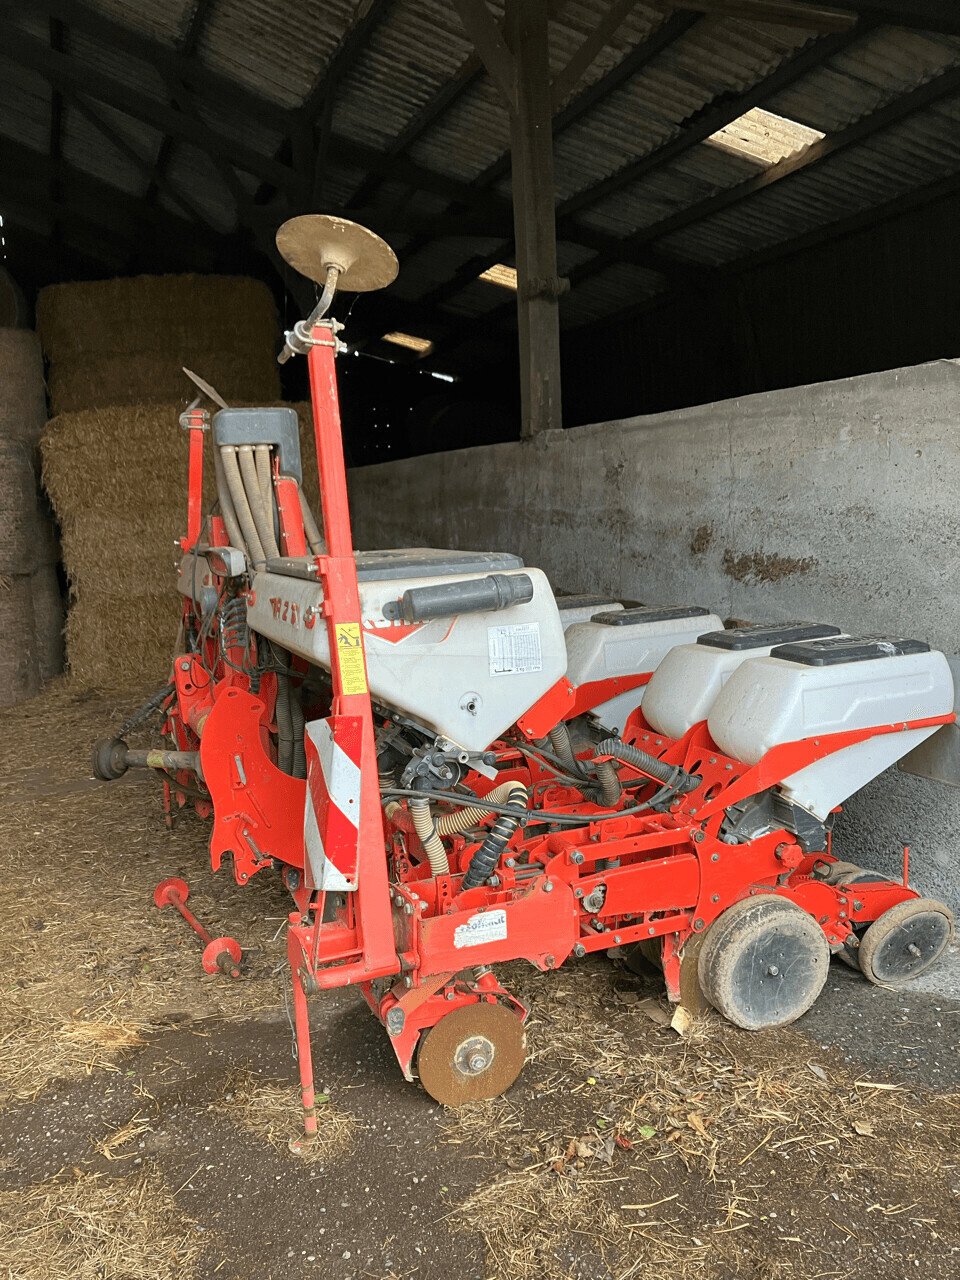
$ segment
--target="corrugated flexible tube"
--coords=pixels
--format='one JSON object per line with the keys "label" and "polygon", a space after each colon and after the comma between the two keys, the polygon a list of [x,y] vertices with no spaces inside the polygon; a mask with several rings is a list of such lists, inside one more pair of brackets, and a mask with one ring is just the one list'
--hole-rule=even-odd
{"label": "corrugated flexible tube", "polygon": [[240,471],[236,449],[230,446],[221,446],[220,451],[225,481],[253,567],[262,567],[266,559],[246,493]]}

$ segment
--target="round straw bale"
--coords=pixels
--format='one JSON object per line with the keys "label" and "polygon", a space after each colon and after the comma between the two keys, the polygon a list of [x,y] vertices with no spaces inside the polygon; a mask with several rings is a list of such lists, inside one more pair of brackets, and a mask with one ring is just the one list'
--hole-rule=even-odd
{"label": "round straw bale", "polygon": [[169,353],[158,351],[135,356],[97,353],[91,356],[62,357],[51,361],[49,383],[52,411],[58,414],[108,406],[178,402],[181,408],[196,397],[196,388],[183,372],[184,365],[194,370],[208,382],[231,404],[253,401],[275,401],[280,395],[279,377],[273,345],[265,343],[258,347],[239,346],[228,350],[212,350],[184,347]]}
{"label": "round straw bale", "polygon": [[195,367],[186,356],[191,351],[214,349],[255,350],[264,346],[275,351],[279,335],[275,303],[270,290],[262,282],[248,278],[211,275],[137,276],[133,277],[53,285],[42,290],[37,301],[37,324],[45,353],[55,362],[72,356],[129,355],[153,352],[160,354],[182,353],[191,369]]}
{"label": "round straw bale", "polygon": [[12,705],[35,695],[39,690],[39,671],[35,642],[31,576],[25,575],[0,576],[0,705]]}
{"label": "round straw bale", "polygon": [[31,448],[36,447],[46,420],[46,399],[40,343],[36,334],[26,329],[0,328],[0,438],[11,438],[23,441]]}
{"label": "round straw bale", "polygon": [[0,573],[29,574],[35,567],[39,532],[37,510],[36,480],[26,447],[20,441],[0,439]]}
{"label": "round straw bale", "polygon": [[37,568],[46,565],[56,565],[61,559],[60,542],[55,518],[46,495],[42,493],[38,495],[38,533],[36,542],[34,563]]}
{"label": "round straw bale", "polygon": [[5,268],[0,267],[0,326],[23,329],[27,324],[27,304],[23,293],[17,283]]}
{"label": "round straw bale", "polygon": [[47,563],[39,567],[32,576],[32,594],[36,651],[40,682],[45,682],[62,672],[64,667],[64,634],[65,612],[60,583],[55,565]]}

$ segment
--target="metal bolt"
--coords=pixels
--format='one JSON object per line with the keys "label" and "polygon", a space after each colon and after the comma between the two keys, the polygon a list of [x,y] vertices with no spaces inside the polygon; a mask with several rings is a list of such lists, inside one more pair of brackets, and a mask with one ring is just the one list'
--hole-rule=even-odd
{"label": "metal bolt", "polygon": [[571,862],[578,865],[582,864],[585,860],[585,856],[580,850],[574,850],[571,854]]}
{"label": "metal bolt", "polygon": [[693,921],[693,927],[695,931],[700,931],[704,929],[705,923],[703,919],[698,917]]}
{"label": "metal bolt", "polygon": [[715,862],[719,861],[720,855],[717,853],[713,853],[711,856],[711,861],[715,863]]}
{"label": "metal bolt", "polygon": [[847,912],[845,911],[840,911],[839,914],[839,919],[843,919],[847,918]]}
{"label": "metal bolt", "polygon": [[404,986],[409,989],[413,987],[413,979],[410,975],[404,976]]}
{"label": "metal bolt", "polygon": [[711,903],[715,903],[719,902],[720,898],[720,894],[713,894],[711,897]]}
{"label": "metal bolt", "polygon": [[715,757],[711,757],[709,761],[710,765],[715,765],[717,762],[717,758]]}
{"label": "metal bolt", "polygon": [[656,930],[652,927],[648,927],[648,935],[653,936]]}
{"label": "metal bolt", "polygon": [[510,857],[505,860],[505,865],[509,868],[513,869],[516,865],[516,858]]}
{"label": "metal bolt", "polygon": [[583,898],[584,892],[582,888],[576,887],[574,890],[574,896],[579,899]]}
{"label": "metal bolt", "polygon": [[471,1056],[469,1060],[469,1067],[472,1072],[478,1073],[482,1071],[486,1068],[487,1064],[486,1058],[481,1054],[478,1053]]}
{"label": "metal bolt", "polygon": [[413,908],[411,903],[408,902],[404,904],[404,914],[409,915],[413,915]]}
{"label": "metal bolt", "polygon": [[554,886],[551,880],[545,880],[543,887],[543,891],[546,893],[552,892]]}
{"label": "metal bolt", "polygon": [[916,958],[921,958],[922,954],[921,950],[914,943],[910,943],[907,948],[908,952]]}
{"label": "metal bolt", "polygon": [[614,934],[614,944],[619,945],[621,941],[621,938],[619,934]]}
{"label": "metal bolt", "polygon": [[855,900],[853,904],[854,909],[857,911],[861,910],[863,905],[861,901]]}
{"label": "metal bolt", "polygon": [[186,660],[180,662],[180,669],[183,671],[190,671],[190,662]]}
{"label": "metal bolt", "polygon": [[493,875],[488,878],[487,883],[490,887],[498,888],[501,882],[500,877],[496,875]]}
{"label": "metal bolt", "polygon": [[691,838],[694,843],[699,843],[703,841],[704,836],[702,831],[696,831],[692,833]]}
{"label": "metal bolt", "polygon": [[769,965],[767,971],[768,975],[773,976],[778,976],[780,971],[778,965]]}
{"label": "metal bolt", "polygon": [[581,958],[586,955],[586,948],[581,944],[576,944],[573,950],[574,954],[577,958]]}

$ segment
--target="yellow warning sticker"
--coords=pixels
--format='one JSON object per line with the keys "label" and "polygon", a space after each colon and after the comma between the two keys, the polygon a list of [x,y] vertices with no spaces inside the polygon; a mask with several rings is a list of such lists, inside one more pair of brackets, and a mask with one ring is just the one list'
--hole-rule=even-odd
{"label": "yellow warning sticker", "polygon": [[368,689],[365,672],[365,665],[360,623],[338,623],[335,627],[342,690],[345,695],[366,693]]}

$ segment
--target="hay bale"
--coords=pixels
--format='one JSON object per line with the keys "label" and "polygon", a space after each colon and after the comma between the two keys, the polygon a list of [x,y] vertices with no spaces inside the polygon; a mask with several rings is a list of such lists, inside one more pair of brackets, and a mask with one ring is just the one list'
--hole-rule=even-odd
{"label": "hay bale", "polygon": [[35,645],[40,683],[45,683],[63,671],[65,660],[64,635],[65,611],[59,578],[54,564],[47,563],[40,566],[32,576],[32,593]]}
{"label": "hay bale", "polygon": [[34,631],[34,621],[31,577],[26,575],[0,576],[0,705],[9,706],[35,696],[39,691],[40,683]]}
{"label": "hay bale", "polygon": [[66,651],[70,675],[86,687],[118,688],[161,683],[168,679],[175,648],[179,622],[179,605],[175,592],[142,590],[133,596],[118,592],[87,589],[71,598],[66,627]]}
{"label": "hay bale", "polygon": [[195,397],[196,389],[183,372],[184,365],[196,371],[231,404],[259,401],[275,401],[280,395],[279,375],[272,343],[250,348],[242,343],[237,348],[228,350],[199,350],[186,344],[170,353],[161,350],[134,356],[129,355],[99,354],[51,359],[49,385],[52,412],[56,415],[101,406],[131,405],[176,402],[183,406]]}
{"label": "hay bale", "polygon": [[37,326],[46,355],[53,361],[76,356],[117,355],[198,350],[276,347],[279,335],[275,303],[270,290],[262,282],[244,277],[187,274],[131,277],[53,285],[41,290],[37,303]]}
{"label": "hay bale", "polygon": [[230,402],[275,401],[280,395],[279,375],[275,360],[279,335],[275,303],[269,290],[261,282],[240,277],[185,275],[156,277],[146,276],[51,286],[41,291],[37,306],[38,329],[50,366],[50,394],[54,414],[112,405],[174,402],[187,403],[194,391],[182,372],[183,364],[197,371]]}
{"label": "hay bale", "polygon": [[35,567],[39,534],[36,480],[28,448],[20,440],[0,439],[0,574],[29,574]]}
{"label": "hay bale", "polygon": [[[115,407],[61,415],[51,420],[41,442],[44,481],[61,525],[63,560],[71,589],[66,634],[67,662],[72,675],[86,685],[115,687],[127,680],[165,679],[176,641],[180,604],[176,587],[177,541],[186,529],[188,437],[179,425],[179,405]],[[316,467],[309,405],[293,405],[298,410],[306,487],[316,510]],[[210,439],[207,435],[204,472],[205,510],[211,509],[215,495]]]}
{"label": "hay bale", "polygon": [[0,328],[0,439],[14,439],[22,441],[32,450],[37,445],[47,417],[42,355],[38,336],[30,330],[11,328]]}
{"label": "hay bale", "polygon": [[24,329],[28,323],[28,311],[24,294],[17,283],[5,268],[0,267],[0,326],[13,329]]}

